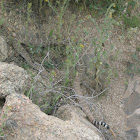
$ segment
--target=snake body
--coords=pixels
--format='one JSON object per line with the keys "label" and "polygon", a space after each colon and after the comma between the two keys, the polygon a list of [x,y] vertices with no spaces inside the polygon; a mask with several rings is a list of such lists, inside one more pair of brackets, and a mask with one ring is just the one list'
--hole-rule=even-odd
{"label": "snake body", "polygon": [[85,68],[83,59],[81,59],[77,65],[77,73],[75,77],[74,84],[74,89],[79,96],[77,98],[78,101],[80,106],[81,106],[83,111],[86,115],[88,119],[94,126],[98,126],[100,125],[104,127],[110,131],[114,137],[116,137],[115,133],[113,131],[110,127],[109,125],[102,121],[96,121],[91,112],[89,106],[87,102],[82,98],[83,94],[81,90],[81,89],[80,85],[81,81],[82,78],[85,73]]}

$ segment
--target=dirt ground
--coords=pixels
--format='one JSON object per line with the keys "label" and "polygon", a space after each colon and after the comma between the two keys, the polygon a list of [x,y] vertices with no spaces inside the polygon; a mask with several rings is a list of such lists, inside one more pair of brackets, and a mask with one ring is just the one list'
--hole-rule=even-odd
{"label": "dirt ground", "polygon": [[[108,40],[105,45],[105,46],[109,46],[110,44],[114,44],[114,49],[112,55],[115,55],[117,51],[117,59],[111,63],[116,67],[118,76],[116,78],[112,78],[110,84],[109,89],[105,95],[98,98],[98,99],[94,100],[98,115],[99,114],[101,114],[99,119],[99,120],[102,119],[106,121],[111,127],[113,129],[117,136],[117,140],[125,140],[126,136],[125,131],[127,131],[126,120],[126,114],[124,113],[123,106],[123,98],[125,94],[125,92],[127,88],[127,84],[128,80],[131,77],[126,72],[128,68],[127,67],[128,62],[135,63],[132,59],[132,54],[135,53],[136,49],[140,43],[140,31],[138,28],[136,32],[133,32],[129,33],[129,29],[125,30],[121,28],[121,21],[117,21],[117,19],[114,19],[118,22],[120,22],[120,26],[114,26],[111,37]],[[90,14],[87,12],[82,12],[84,11],[78,12],[76,9],[75,11],[72,9],[68,9],[65,14],[64,19],[64,23],[62,27],[62,36],[67,40],[69,36],[73,36],[75,34],[75,30],[76,30],[78,26],[80,29],[77,35],[83,44],[89,48],[88,52],[91,52],[92,47],[91,46],[90,47],[92,38],[97,35],[97,31],[94,25],[86,17]],[[16,30],[15,26],[17,26],[20,24],[24,24],[23,17],[22,19],[22,15],[18,10],[18,5],[16,9],[12,9],[12,7],[10,11],[7,10],[4,14],[5,15],[0,17],[0,18],[4,17],[6,20],[6,24],[8,25],[15,30]],[[39,25],[41,26],[41,30],[45,30],[46,35],[50,35],[49,34],[52,29],[56,32],[57,25],[58,21],[58,17],[53,14],[49,10],[47,11],[46,9],[47,15],[45,20],[43,16],[43,22]],[[13,50],[12,51],[12,47],[9,51],[9,56],[11,60],[13,60],[17,59]],[[97,21],[99,25],[102,21],[104,17],[98,17]],[[71,26],[70,24],[72,15],[76,17],[74,21],[73,20]],[[89,34],[87,35],[84,34],[83,31],[85,28]],[[15,60],[20,64],[23,60],[22,59],[18,59],[19,60]],[[82,24],[78,24],[79,20],[83,20]],[[106,137],[109,139],[114,139],[109,135]],[[39,23],[36,22],[34,25],[34,23],[28,26],[32,26]],[[130,38],[129,36],[130,33]]]}

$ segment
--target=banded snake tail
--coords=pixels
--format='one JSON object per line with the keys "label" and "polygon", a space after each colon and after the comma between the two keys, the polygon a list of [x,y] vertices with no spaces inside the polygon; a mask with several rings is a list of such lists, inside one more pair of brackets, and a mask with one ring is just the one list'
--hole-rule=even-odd
{"label": "banded snake tail", "polygon": [[81,78],[85,73],[85,68],[83,59],[80,59],[80,60],[77,65],[77,68],[76,66],[77,71],[74,82],[74,88],[75,92],[79,95],[77,98],[78,101],[80,106],[81,106],[83,111],[86,115],[88,119],[93,125],[97,127],[98,126],[102,126],[110,131],[113,136],[116,137],[115,133],[113,131],[110,127],[109,125],[102,121],[96,121],[93,116],[90,110],[88,103],[82,98],[79,96],[83,96],[83,94],[81,90],[80,84],[81,82]]}

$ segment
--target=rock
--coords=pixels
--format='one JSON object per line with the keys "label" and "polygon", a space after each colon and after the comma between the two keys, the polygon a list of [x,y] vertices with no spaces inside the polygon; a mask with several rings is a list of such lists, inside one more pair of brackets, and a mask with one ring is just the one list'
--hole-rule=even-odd
{"label": "rock", "polygon": [[132,115],[128,116],[127,123],[127,125],[133,127],[138,128],[136,127],[140,126],[140,108],[136,109],[134,113]]}
{"label": "rock", "polygon": [[139,94],[140,96],[140,81],[136,81],[135,86],[135,92]]}
{"label": "rock", "polygon": [[134,78],[130,78],[127,90],[126,91],[124,98],[124,110],[127,115],[127,127],[130,129],[126,132],[127,134],[127,140],[140,140],[140,77],[136,76],[132,77]]}
{"label": "rock", "polygon": [[[80,109],[73,106],[69,106],[65,105],[65,106],[60,107],[57,112],[56,116],[61,119],[65,121],[70,121],[74,123],[75,125],[75,122],[80,120],[82,123],[87,124],[85,125],[89,127],[87,128],[94,129],[96,128],[88,121],[87,122],[86,116],[83,112],[83,111],[80,110]],[[95,129],[94,131],[96,131]]]}
{"label": "rock", "polygon": [[134,79],[130,78],[127,90],[126,90],[124,98],[124,110],[127,115],[133,114],[134,111],[140,107],[140,88],[139,90],[140,77],[134,77],[132,78]]}
{"label": "rock", "polygon": [[[103,138],[95,128],[94,126],[90,125],[90,127],[85,124],[89,122],[86,119],[82,118],[83,114],[84,115],[80,109],[76,109],[72,108],[73,109],[68,109],[66,110],[70,113],[65,113],[66,117],[68,115],[72,117],[67,117],[65,118],[69,118],[65,121],[60,119],[53,116],[46,115],[45,113],[41,112],[38,106],[33,104],[31,100],[29,100],[26,96],[17,94],[10,94],[10,95],[6,97],[6,101],[2,111],[2,114],[0,120],[0,124],[4,124],[3,130],[7,140],[39,140],[90,140],[103,140]],[[65,111],[61,111],[63,110],[62,108],[59,112],[63,113]],[[82,116],[77,115],[80,113]],[[83,121],[82,123],[81,119],[81,117]]]}
{"label": "rock", "polygon": [[126,132],[127,136],[127,140],[136,140],[136,139],[138,135],[138,133],[136,129],[131,129],[127,131]]}
{"label": "rock", "polygon": [[125,101],[124,105],[124,109],[126,114],[128,115],[133,114],[134,111],[140,107],[140,94],[134,92],[134,93],[131,94],[128,98],[124,99],[124,103]]}
{"label": "rock", "polygon": [[131,128],[136,128],[138,134],[138,138],[136,139],[140,140],[140,108],[139,108],[135,110],[133,114],[128,117],[127,121],[127,125]]}
{"label": "rock", "polygon": [[[129,79],[128,86],[126,92],[125,92],[124,98],[126,98],[128,97],[136,91],[137,93],[140,92],[138,86],[140,82],[140,77],[136,76],[135,77]],[[139,94],[140,94],[140,93]]]}
{"label": "rock", "polygon": [[0,61],[4,61],[8,56],[8,55],[7,45],[5,40],[1,35],[0,37]]}
{"label": "rock", "polygon": [[25,70],[22,68],[12,64],[8,64],[3,62],[0,62],[0,98],[5,98],[7,95],[17,93],[23,94],[30,86],[30,78]]}
{"label": "rock", "polygon": [[138,133],[138,138],[135,140],[140,140],[140,126],[137,127]]}

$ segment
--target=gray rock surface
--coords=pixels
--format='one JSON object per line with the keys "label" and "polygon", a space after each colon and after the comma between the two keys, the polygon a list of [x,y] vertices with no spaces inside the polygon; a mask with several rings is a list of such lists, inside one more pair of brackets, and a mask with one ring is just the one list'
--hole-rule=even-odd
{"label": "gray rock surface", "polygon": [[17,93],[23,94],[28,88],[30,85],[30,78],[25,70],[22,68],[12,64],[8,64],[3,62],[0,62],[0,98],[5,98],[7,95]]}
{"label": "gray rock surface", "polygon": [[140,107],[140,95],[139,94],[134,92],[135,93],[132,93],[129,97],[124,100],[125,101],[124,106],[125,111],[127,115],[129,115],[133,114],[134,111]]}
{"label": "gray rock surface", "polygon": [[139,125],[140,127],[140,108],[136,109],[134,113],[132,115],[128,116],[127,123],[127,125],[132,127],[137,128]]}
{"label": "gray rock surface", "polygon": [[7,140],[103,140],[103,138],[94,126],[93,126],[84,118],[83,117],[84,115],[80,109],[75,109],[73,108],[69,109],[63,108],[59,110],[58,117],[60,112],[61,112],[61,116],[63,116],[63,112],[66,112],[64,116],[69,119],[64,120],[66,121],[60,119],[53,116],[46,115],[45,113],[41,112],[38,106],[32,103],[33,102],[26,97],[27,96],[16,94],[10,94],[10,95],[6,97],[6,101],[4,106],[2,112],[0,120],[0,124],[4,124],[3,130]]}
{"label": "gray rock surface", "polygon": [[5,40],[1,35],[0,37],[0,61],[4,61],[8,56],[7,44],[6,44]]}
{"label": "gray rock surface", "polygon": [[138,136],[138,132],[137,129],[131,129],[127,131],[126,130],[127,136],[127,140],[136,140],[137,136]]}
{"label": "gray rock surface", "polygon": [[127,90],[126,91],[124,99],[124,110],[127,115],[127,121],[128,131],[126,131],[127,136],[127,140],[140,140],[140,77],[136,76],[132,77],[134,78],[130,78]]}

